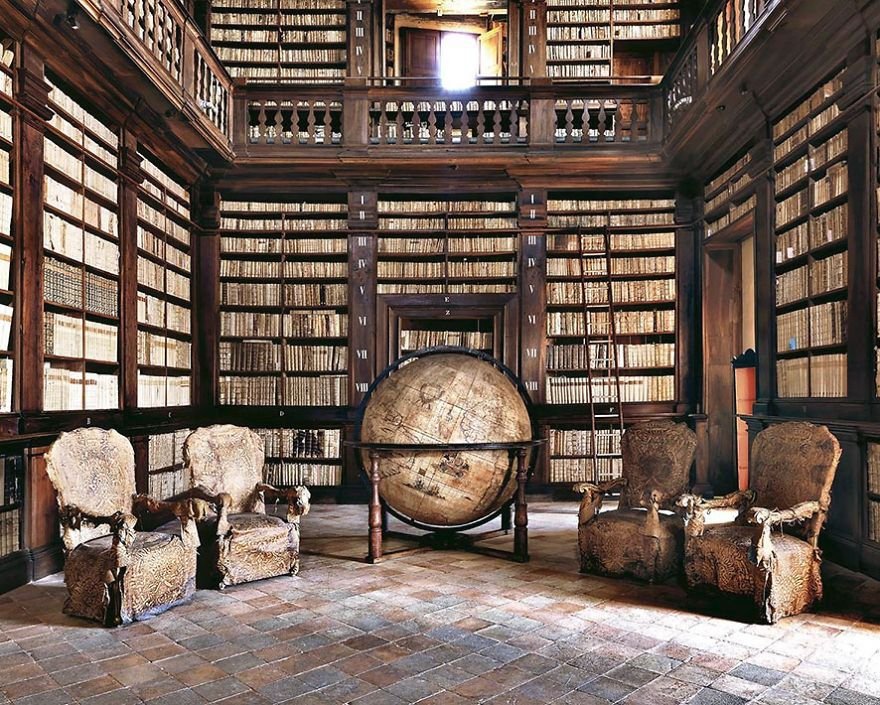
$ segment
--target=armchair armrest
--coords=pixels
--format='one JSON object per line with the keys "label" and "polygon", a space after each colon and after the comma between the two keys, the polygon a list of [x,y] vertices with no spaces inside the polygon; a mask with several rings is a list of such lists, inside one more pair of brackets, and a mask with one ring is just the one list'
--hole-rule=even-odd
{"label": "armchair armrest", "polygon": [[69,534],[81,531],[83,520],[95,526],[105,524],[109,526],[112,537],[112,545],[117,554],[117,564],[121,566],[126,565],[127,550],[133,542],[137,520],[135,516],[129,513],[120,511],[108,516],[101,516],[90,514],[73,505],[66,505],[60,509],[60,519],[65,535],[65,544],[68,550],[72,549],[81,541]]}
{"label": "armchair armrest", "polygon": [[255,490],[259,500],[264,506],[267,499],[277,502],[284,501],[287,505],[287,520],[289,524],[298,522],[300,517],[307,514],[310,509],[310,492],[306,487],[300,486],[283,489],[264,483],[257,483]]}
{"label": "armchair armrest", "polygon": [[178,519],[181,525],[181,537],[185,545],[195,547],[199,546],[198,534],[195,525],[195,513],[192,500],[184,494],[167,500],[158,500],[145,494],[134,494],[132,503],[133,511],[139,518],[150,514],[154,515],[171,513]]}
{"label": "armchair armrest", "polygon": [[755,502],[756,494],[752,489],[737,491],[723,496],[710,499],[705,499],[698,495],[688,494],[681,495],[675,502],[675,508],[685,521],[688,536],[700,536],[703,532],[706,514],[710,509],[737,508],[739,517],[743,515],[748,508]]}
{"label": "armchair armrest", "polygon": [[[745,519],[750,524],[757,525],[759,529],[753,541],[752,551],[756,564],[766,570],[771,570],[774,564],[775,558],[772,542],[772,527],[788,523],[795,523],[812,519],[822,510],[818,501],[806,501],[787,509],[779,510],[773,510],[761,507],[751,507]],[[814,550],[818,551],[815,536],[811,542]]]}
{"label": "armchair armrest", "polygon": [[580,492],[584,495],[579,510],[579,525],[587,523],[593,520],[600,510],[605,494],[626,485],[626,479],[622,477],[597,484],[591,483],[578,483],[573,486],[573,491]]}
{"label": "armchair armrest", "polygon": [[201,486],[196,486],[177,496],[173,499],[187,498],[191,504],[194,518],[198,520],[204,518],[206,512],[204,504],[212,504],[217,515],[216,536],[225,536],[229,530],[228,518],[232,505],[232,497],[228,493],[222,492],[213,495]]}

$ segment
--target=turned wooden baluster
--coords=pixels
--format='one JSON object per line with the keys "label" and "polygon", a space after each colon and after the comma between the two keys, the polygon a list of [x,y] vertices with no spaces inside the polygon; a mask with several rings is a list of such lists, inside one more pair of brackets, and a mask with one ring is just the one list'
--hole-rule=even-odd
{"label": "turned wooden baluster", "polygon": [[495,102],[495,109],[493,115],[493,144],[500,145],[501,143],[502,121],[501,102]]}
{"label": "turned wooden baluster", "polygon": [[332,115],[329,101],[324,103],[324,116],[323,125],[324,129],[323,140],[324,145],[332,145]]}
{"label": "turned wooden baluster", "polygon": [[395,143],[399,145],[404,144],[404,121],[403,114],[404,104],[399,102],[396,106],[395,129]]}
{"label": "turned wooden baluster", "polygon": [[315,105],[313,101],[308,101],[307,128],[307,144],[312,145],[316,144],[316,130],[315,128],[316,124]]}
{"label": "turned wooden baluster", "polygon": [[453,122],[452,105],[452,101],[447,101],[444,115],[443,136],[444,145],[452,145]]}
{"label": "turned wooden baluster", "polygon": [[388,126],[387,107],[387,103],[383,101],[380,105],[379,130],[379,145],[388,145]]}
{"label": "turned wooden baluster", "polygon": [[[573,108],[574,100],[570,99],[565,101],[566,110],[565,115],[564,133],[562,141],[567,144],[571,144],[575,142],[574,129],[574,113]],[[583,109],[586,115],[586,103]]]}
{"label": "turned wooden baluster", "polygon": [[412,125],[412,133],[411,144],[418,145],[421,141],[421,117],[418,103],[413,103],[413,115],[411,123]]}
{"label": "turned wooden baluster", "polygon": [[436,111],[437,103],[433,101],[428,104],[428,144],[435,145],[437,144],[437,118]]}
{"label": "turned wooden baluster", "polygon": [[465,145],[470,145],[470,130],[468,104],[464,102],[462,103],[461,124],[461,133],[460,144]]}

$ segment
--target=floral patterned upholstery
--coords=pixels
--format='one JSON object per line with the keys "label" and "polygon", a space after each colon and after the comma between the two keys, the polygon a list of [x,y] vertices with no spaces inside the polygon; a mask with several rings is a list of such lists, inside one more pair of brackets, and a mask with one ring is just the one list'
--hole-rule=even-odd
{"label": "floral patterned upholstery", "polygon": [[[199,523],[199,531],[203,544],[200,568],[201,580],[207,585],[223,587],[281,575],[297,575],[299,568],[299,518],[308,512],[310,495],[305,486],[283,491],[262,483],[264,456],[263,440],[250,429],[229,425],[216,425],[199,429],[188,436],[184,445],[184,455],[193,489],[211,502]],[[286,518],[266,515],[265,502],[268,497],[287,502]]]}
{"label": "floral patterned upholstery", "polygon": [[[679,504],[686,519],[685,573],[689,587],[709,586],[726,593],[751,596],[760,620],[773,623],[784,617],[803,612],[823,596],[818,538],[830,504],[830,490],[841,453],[840,444],[826,427],[803,422],[787,422],[768,427],[757,435],[752,446],[749,490],[710,500],[689,495],[681,498]],[[738,516],[733,524],[705,525],[706,514],[710,509],[738,507]]]}
{"label": "floral patterned upholstery", "polygon": [[[623,457],[623,478],[599,485],[583,483],[575,488],[585,493],[580,509],[578,538],[582,572],[616,576],[627,575],[650,581],[661,580],[674,576],[680,571],[683,542],[683,526],[679,517],[669,511],[679,496],[687,490],[690,470],[696,446],[695,434],[683,424],[662,420],[635,424],[624,432],[621,442]],[[620,502],[617,510],[600,513],[604,493],[620,488]]]}
{"label": "floral patterned upholstery", "polygon": [[[65,549],[65,581],[68,591],[64,612],[112,625],[145,619],[191,598],[195,591],[197,536],[189,503],[161,503],[134,495],[134,453],[129,441],[113,430],[89,428],[61,434],[46,454],[47,472],[57,491]],[[144,509],[155,511],[161,506],[164,511],[173,511],[179,518],[179,535],[136,531],[136,514]]]}

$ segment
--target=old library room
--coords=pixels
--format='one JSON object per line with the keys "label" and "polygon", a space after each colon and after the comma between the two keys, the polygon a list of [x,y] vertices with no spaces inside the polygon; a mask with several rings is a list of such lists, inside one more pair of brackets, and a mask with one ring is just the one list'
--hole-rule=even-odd
{"label": "old library room", "polygon": [[0,0],[0,705],[611,705],[880,705],[880,0]]}

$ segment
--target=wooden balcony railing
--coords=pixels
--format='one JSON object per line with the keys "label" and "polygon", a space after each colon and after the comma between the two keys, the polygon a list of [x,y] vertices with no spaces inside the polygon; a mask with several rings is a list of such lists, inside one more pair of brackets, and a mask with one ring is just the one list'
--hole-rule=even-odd
{"label": "wooden balcony railing", "polygon": [[105,29],[133,62],[141,69],[178,111],[192,123],[209,142],[225,154],[231,154],[232,130],[231,120],[232,98],[232,80],[201,32],[185,10],[174,0],[78,0],[78,4],[98,24]]}
{"label": "wooden balcony railing", "polygon": [[237,85],[234,94],[234,145],[237,153],[258,154],[262,151],[340,147],[403,149],[415,146],[496,149],[525,147],[589,147],[595,145],[659,142],[662,127],[654,117],[662,114],[662,93],[657,86],[538,86],[508,81],[514,85],[484,86],[465,91],[447,92],[431,86],[381,86],[360,85],[316,87]]}

